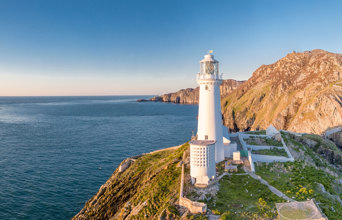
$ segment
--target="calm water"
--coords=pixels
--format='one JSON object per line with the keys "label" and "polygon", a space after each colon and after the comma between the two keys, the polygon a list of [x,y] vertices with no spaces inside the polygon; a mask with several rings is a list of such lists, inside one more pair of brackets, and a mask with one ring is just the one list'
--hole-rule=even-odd
{"label": "calm water", "polygon": [[167,147],[178,145],[187,141],[191,137],[191,132],[196,126],[197,107],[190,105],[182,105],[159,103],[138,103],[134,100],[143,97],[123,96],[109,97],[20,97],[16,98],[0,97],[0,219],[69,219],[79,211],[87,201],[109,177],[121,161],[127,157]]}

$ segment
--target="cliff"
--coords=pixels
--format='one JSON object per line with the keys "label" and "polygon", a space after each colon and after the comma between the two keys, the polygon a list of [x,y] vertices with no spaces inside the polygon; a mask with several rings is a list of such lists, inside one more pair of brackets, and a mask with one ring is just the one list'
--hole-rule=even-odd
{"label": "cliff", "polygon": [[320,134],[330,127],[341,125],[342,121],[342,108],[341,104],[342,90],[342,82],[341,78],[342,70],[342,55],[320,50],[314,50],[301,53],[294,52],[270,65],[263,65],[257,69],[249,80],[223,99],[222,108],[224,116],[224,122],[232,130],[248,130],[265,129],[268,125],[272,124],[278,129],[290,130],[296,132],[302,132]]}
{"label": "cliff", "polygon": [[[277,217],[275,202],[284,202],[284,200],[273,193],[263,184],[258,180],[253,179],[248,173],[229,174],[219,180],[218,184],[206,189],[195,189],[191,187],[189,175],[189,165],[185,169],[185,175],[184,196],[194,201],[207,203],[208,211],[202,215],[195,215],[190,213],[183,207],[179,206],[179,194],[182,168],[180,161],[189,162],[188,151],[183,159],[183,153],[188,150],[189,145],[185,144],[179,147],[167,149],[142,155],[124,160],[108,180],[90,200],[86,203],[84,207],[73,219],[77,220],[90,219],[158,219],[162,220],[173,219],[207,219],[212,217],[226,219],[273,219]],[[330,219],[342,219],[342,202],[341,198],[342,186],[342,151],[332,142],[317,135],[298,135],[282,131],[282,136],[296,161],[283,163],[278,162],[272,163],[256,163],[256,173],[287,196],[297,201],[305,201],[309,199],[315,199],[326,216]],[[217,165],[218,173],[222,172],[221,163]]]}
{"label": "cliff", "polygon": [[[233,131],[238,131],[266,129],[271,123],[278,129],[318,134],[322,134],[325,130],[342,124],[342,81],[341,77],[342,71],[342,55],[321,50],[313,50],[300,53],[293,52],[282,58],[273,64],[267,65],[263,65],[254,72],[251,78],[246,81],[225,80],[221,86],[222,110],[224,117],[224,124]],[[148,101],[153,101],[170,102],[184,104],[198,104],[199,88],[192,89],[184,89],[174,93],[170,93],[154,97]]]}
{"label": "cliff", "polygon": [[[185,104],[198,104],[199,98],[199,87],[194,88],[196,89],[191,88],[183,89],[174,93],[170,93],[159,96],[154,97],[149,100],[151,101],[170,102],[174,103]],[[231,79],[226,79],[228,80],[223,80],[222,85],[221,83],[220,89],[222,97],[225,97],[235,89],[239,87],[244,81],[238,81]]]}
{"label": "cliff", "polygon": [[[134,162],[129,159],[122,162],[109,179],[90,200],[86,203],[84,207],[73,219],[156,219],[161,215],[169,218],[179,214],[175,207],[175,203],[178,198],[179,192],[180,179],[181,169],[178,164],[182,158],[183,152],[190,146],[186,144],[176,149],[170,149],[142,155],[136,158]],[[130,166],[126,166],[129,161]]]}

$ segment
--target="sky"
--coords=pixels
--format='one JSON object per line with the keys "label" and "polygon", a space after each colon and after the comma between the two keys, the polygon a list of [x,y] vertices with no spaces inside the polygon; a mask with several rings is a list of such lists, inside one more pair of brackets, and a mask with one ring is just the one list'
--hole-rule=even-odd
{"label": "sky", "polygon": [[247,80],[261,64],[271,64],[293,51],[300,52],[315,49],[321,49],[342,54],[342,1],[316,0],[180,0],[108,0],[0,0],[0,96],[48,96],[89,95],[156,95],[176,91],[183,88],[196,87],[196,74],[199,70],[199,62],[209,50],[214,50],[214,56],[220,63],[220,69],[225,79]]}

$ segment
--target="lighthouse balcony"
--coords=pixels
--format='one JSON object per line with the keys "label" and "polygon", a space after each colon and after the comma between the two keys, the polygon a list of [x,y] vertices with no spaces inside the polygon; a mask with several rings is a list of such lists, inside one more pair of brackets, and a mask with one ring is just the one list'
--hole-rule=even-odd
{"label": "lighthouse balcony", "polygon": [[202,74],[198,73],[197,76],[197,80],[221,80],[223,79],[223,75],[222,73],[220,74]]}

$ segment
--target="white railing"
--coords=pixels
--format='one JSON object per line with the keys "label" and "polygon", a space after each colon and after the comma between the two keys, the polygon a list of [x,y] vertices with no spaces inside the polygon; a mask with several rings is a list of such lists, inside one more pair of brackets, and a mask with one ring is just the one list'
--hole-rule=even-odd
{"label": "white railing", "polygon": [[198,73],[197,76],[197,80],[208,79],[218,80],[222,80],[223,74],[202,74]]}

